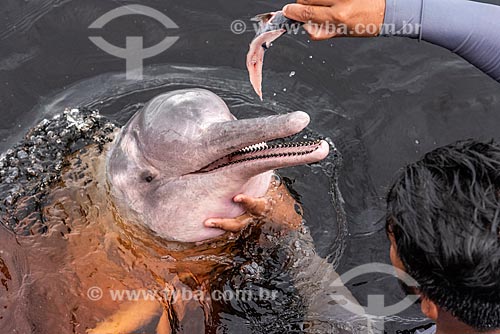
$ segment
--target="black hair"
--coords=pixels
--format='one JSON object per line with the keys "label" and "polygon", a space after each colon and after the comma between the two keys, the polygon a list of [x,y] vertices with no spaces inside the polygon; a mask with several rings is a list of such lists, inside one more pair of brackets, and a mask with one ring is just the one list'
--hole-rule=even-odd
{"label": "black hair", "polygon": [[437,149],[425,155],[423,159],[406,167],[398,177],[387,197],[387,231],[394,236],[398,254],[407,272],[419,283],[421,293],[440,307],[449,312],[460,321],[479,331],[500,329],[500,145],[493,142],[480,142],[467,140]]}

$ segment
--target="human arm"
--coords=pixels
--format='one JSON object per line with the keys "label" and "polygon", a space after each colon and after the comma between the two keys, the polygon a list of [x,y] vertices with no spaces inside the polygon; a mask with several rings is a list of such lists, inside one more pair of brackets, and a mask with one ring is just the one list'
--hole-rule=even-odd
{"label": "human arm", "polygon": [[[447,49],[462,57],[500,83],[500,6],[471,1],[457,0],[387,0],[386,14],[384,22],[386,27],[393,25],[396,29],[382,29],[382,36],[398,36],[418,38]],[[412,22],[420,24],[419,29],[408,29],[405,33],[404,26]]]}
{"label": "human arm", "polygon": [[[287,17],[304,22],[309,22],[304,27],[310,34],[312,39],[319,40],[342,36],[347,37],[398,36],[405,37],[418,38],[439,46],[446,48],[462,57],[496,80],[500,82],[500,6],[463,0],[298,0],[298,4],[285,5],[284,12]],[[340,31],[330,29],[326,30],[320,27],[326,24],[345,25],[348,29]],[[373,30],[367,29],[371,25],[379,28]]]}
{"label": "human arm", "polygon": [[[306,311],[303,318],[304,325],[312,332],[324,333],[334,331],[339,333],[366,332],[368,327],[372,326],[371,321],[362,314],[353,314],[349,309],[342,306],[348,301],[354,306],[358,305],[358,309],[362,310],[356,299],[343,283],[337,272],[328,260],[319,256],[315,250],[314,241],[308,229],[300,228],[302,224],[302,209],[289,193],[282,184],[259,199],[243,195],[236,196],[235,201],[241,205],[247,212],[241,219],[209,219],[205,226],[219,228],[232,232],[236,232],[247,226],[249,222],[246,218],[255,217],[268,227],[272,225],[271,232],[280,234],[279,243],[273,243],[273,247],[280,247],[286,252],[284,257],[283,270],[289,275]],[[262,245],[263,240],[275,240],[273,239],[262,238],[256,240]]]}

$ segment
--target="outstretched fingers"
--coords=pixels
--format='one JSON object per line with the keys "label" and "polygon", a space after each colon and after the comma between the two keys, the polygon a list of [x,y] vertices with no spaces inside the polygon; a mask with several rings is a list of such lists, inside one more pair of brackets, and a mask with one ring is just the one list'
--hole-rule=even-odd
{"label": "outstretched fingers", "polygon": [[240,204],[244,208],[246,212],[257,217],[262,217],[268,214],[271,209],[272,204],[270,199],[264,197],[260,198],[256,198],[241,194],[234,197],[233,202]]}
{"label": "outstretched fingers", "polygon": [[239,232],[246,228],[250,224],[256,222],[266,216],[270,212],[272,205],[272,200],[268,198],[256,198],[241,194],[234,197],[233,201],[241,205],[244,210],[245,210],[246,214],[235,218],[215,218],[207,219],[204,223],[204,227],[214,228],[218,228],[228,232]]}
{"label": "outstretched fingers", "polygon": [[244,218],[240,217],[235,218],[226,219],[220,218],[213,218],[209,219],[204,222],[205,227],[213,228],[217,228],[225,231],[230,232],[236,233],[241,231],[246,228],[249,224],[253,222],[253,219],[249,217]]}

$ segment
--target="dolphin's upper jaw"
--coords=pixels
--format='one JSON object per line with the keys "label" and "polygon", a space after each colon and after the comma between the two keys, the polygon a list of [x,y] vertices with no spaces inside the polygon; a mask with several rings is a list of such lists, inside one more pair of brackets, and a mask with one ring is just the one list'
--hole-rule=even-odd
{"label": "dolphin's upper jaw", "polygon": [[323,140],[310,141],[297,143],[295,142],[275,144],[268,144],[264,142],[257,144],[251,145],[220,158],[193,174],[212,173],[230,170],[234,173],[239,169],[239,174],[244,174],[248,177],[260,174],[270,170],[318,162],[323,159],[329,154],[329,145]]}

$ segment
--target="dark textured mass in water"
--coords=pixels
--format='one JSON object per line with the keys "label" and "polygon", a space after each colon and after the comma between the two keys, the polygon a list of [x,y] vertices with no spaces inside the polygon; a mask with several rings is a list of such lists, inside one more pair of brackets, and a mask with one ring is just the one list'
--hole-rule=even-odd
{"label": "dark textured mass in water", "polygon": [[[15,328],[21,332],[29,332],[29,328],[37,328],[37,333],[83,333],[130,306],[125,302],[116,302],[106,295],[98,302],[87,298],[88,291],[94,287],[121,289],[160,291],[170,285],[176,291],[191,291],[195,293],[248,293],[257,297],[262,291],[272,293],[273,298],[211,301],[208,305],[189,300],[185,309],[176,309],[171,301],[159,299],[153,302],[168,311],[170,324],[175,331],[182,328],[191,333],[219,333],[221,328],[228,328],[229,332],[250,333],[281,333],[285,329],[290,333],[303,333],[305,303],[291,283],[287,268],[296,262],[292,255],[297,254],[300,259],[308,259],[302,254],[307,251],[314,255],[312,239],[279,238],[280,232],[272,227],[248,229],[242,236],[183,249],[167,245],[139,229],[128,225],[115,215],[107,196],[102,157],[106,154],[118,128],[96,112],[75,109],[41,122],[30,130],[23,140],[5,153],[0,159],[1,223],[21,237],[11,238],[10,233],[0,233],[0,240],[5,252],[0,254],[0,277],[5,284],[0,289],[0,327],[3,332],[11,332]],[[149,317],[132,309],[125,317],[144,316],[144,330],[159,322],[156,316]]]}
{"label": "dark textured mass in water", "polygon": [[104,144],[110,142],[116,126],[105,119],[95,111],[73,109],[56,116],[50,120],[45,119],[31,129],[20,143],[8,150],[0,159],[0,191],[2,198],[0,209],[2,223],[18,234],[25,235],[43,233],[47,228],[39,210],[52,185],[60,181],[61,173],[67,162],[67,157],[87,146],[95,144],[102,150]]}

